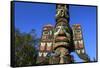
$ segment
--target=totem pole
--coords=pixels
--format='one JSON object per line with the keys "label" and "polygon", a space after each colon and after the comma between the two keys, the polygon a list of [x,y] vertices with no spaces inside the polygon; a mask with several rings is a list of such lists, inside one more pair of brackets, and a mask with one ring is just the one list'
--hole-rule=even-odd
{"label": "totem pole", "polygon": [[49,57],[47,55],[52,52],[53,40],[53,26],[49,24],[47,25],[46,25],[43,27],[41,39],[40,43],[38,56],[37,59],[37,63],[40,64],[49,64]]}
{"label": "totem pole", "polygon": [[79,57],[80,58],[84,60],[84,62],[89,62],[90,60],[87,54],[86,55],[84,44],[82,32],[82,28],[80,24],[74,24],[71,29],[69,22],[70,20],[69,9],[69,5],[61,4],[57,4],[56,7],[56,15],[55,17],[56,23],[54,27],[53,26],[49,24],[44,26],[42,32],[43,30],[41,40],[39,48],[39,53],[38,53],[39,55],[38,60],[40,64],[41,64],[46,61],[49,63],[47,64],[59,64],[72,63],[74,62],[74,58],[73,55],[70,54],[73,52],[77,53],[77,54]]}
{"label": "totem pole", "polygon": [[60,60],[59,61],[60,65],[62,63],[72,63],[73,62],[73,58],[70,54],[74,49],[73,43],[73,39],[71,38],[73,38],[72,33],[72,31],[69,24],[69,14],[68,9],[69,9],[68,5],[67,5],[59,4],[61,5],[56,5],[56,23],[54,31],[54,43],[53,47],[54,51],[58,56],[59,54]]}

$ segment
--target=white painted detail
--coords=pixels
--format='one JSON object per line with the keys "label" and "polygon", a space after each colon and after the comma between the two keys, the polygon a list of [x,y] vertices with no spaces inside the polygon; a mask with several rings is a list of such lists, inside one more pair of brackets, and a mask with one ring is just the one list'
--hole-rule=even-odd
{"label": "white painted detail", "polygon": [[[68,37],[70,37],[70,34],[66,32],[65,32]],[[65,30],[64,29],[64,31],[65,31]]]}
{"label": "white painted detail", "polygon": [[39,56],[42,56],[42,54],[43,53],[39,52]]}
{"label": "white painted detail", "polygon": [[80,50],[77,50],[77,53],[80,54]]}
{"label": "white painted detail", "polygon": [[74,44],[77,45],[77,41],[74,41]]}
{"label": "white painted detail", "polygon": [[65,29],[63,29],[67,37],[68,36],[69,38],[70,34],[68,32],[67,33]]}
{"label": "white painted detail", "polygon": [[46,43],[42,42],[41,41],[41,46],[45,46]]}
{"label": "white painted detail", "polygon": [[59,34],[60,30],[59,28],[58,31],[53,34],[55,35]]}
{"label": "white painted detail", "polygon": [[47,56],[47,52],[44,52],[43,55],[45,58]]}
{"label": "white painted detail", "polygon": [[52,33],[52,31],[50,31],[50,36]]}
{"label": "white painted detail", "polygon": [[82,44],[83,44],[83,40],[80,40],[79,43]]}
{"label": "white painted detail", "polygon": [[82,49],[82,53],[85,53],[84,49]]}
{"label": "white painted detail", "polygon": [[50,42],[48,43],[47,44],[48,48],[49,47],[53,44]]}
{"label": "white painted detail", "polygon": [[55,28],[58,28],[58,31],[53,34],[55,35],[59,34],[59,33],[61,29],[61,26],[59,26]]}
{"label": "white painted detail", "polygon": [[73,34],[76,34],[74,32],[76,31],[73,30]]}

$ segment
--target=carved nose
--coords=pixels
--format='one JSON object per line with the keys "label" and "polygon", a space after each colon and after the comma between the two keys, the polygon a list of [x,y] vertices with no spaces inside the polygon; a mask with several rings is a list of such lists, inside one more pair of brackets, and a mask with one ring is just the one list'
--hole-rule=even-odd
{"label": "carved nose", "polygon": [[59,34],[64,34],[64,31],[62,30],[60,30]]}

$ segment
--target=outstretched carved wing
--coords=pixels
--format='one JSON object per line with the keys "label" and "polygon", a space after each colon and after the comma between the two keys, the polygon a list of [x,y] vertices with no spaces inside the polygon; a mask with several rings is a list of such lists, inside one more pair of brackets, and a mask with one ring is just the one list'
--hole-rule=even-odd
{"label": "outstretched carved wing", "polygon": [[85,61],[85,62],[89,62],[90,60],[88,56],[85,51],[84,43],[82,35],[82,30],[80,25],[78,24],[74,24],[72,27],[73,34],[73,38],[74,42],[75,51],[79,57]]}

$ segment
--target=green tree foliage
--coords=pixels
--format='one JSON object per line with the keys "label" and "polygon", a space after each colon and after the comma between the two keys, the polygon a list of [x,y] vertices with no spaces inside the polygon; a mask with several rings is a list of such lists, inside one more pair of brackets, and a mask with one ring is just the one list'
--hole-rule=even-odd
{"label": "green tree foliage", "polygon": [[36,37],[35,31],[31,30],[33,31],[29,33],[21,33],[17,28],[15,31],[15,60],[16,66],[22,66],[35,65],[36,63],[36,50],[35,46],[38,41],[39,41]]}

